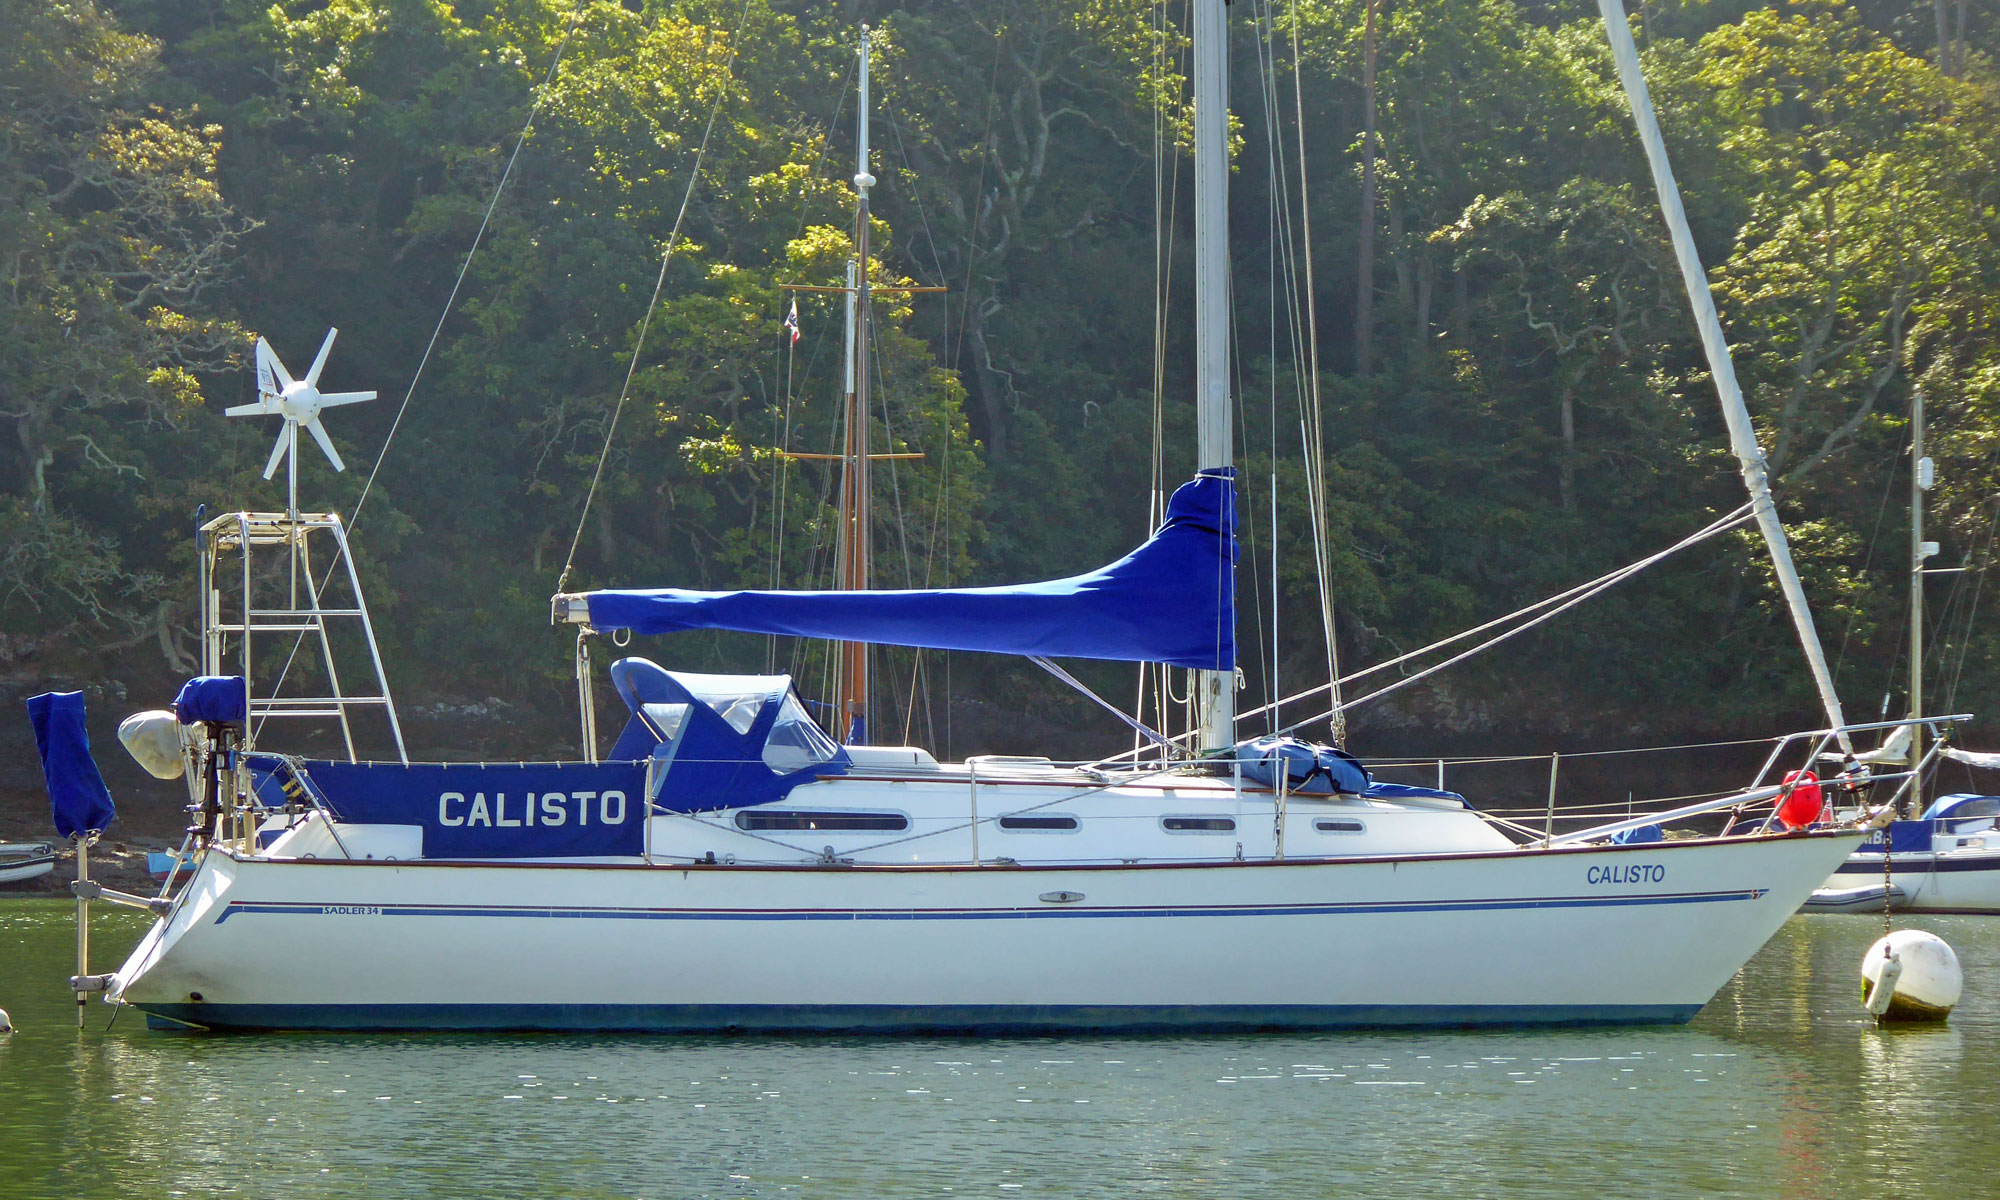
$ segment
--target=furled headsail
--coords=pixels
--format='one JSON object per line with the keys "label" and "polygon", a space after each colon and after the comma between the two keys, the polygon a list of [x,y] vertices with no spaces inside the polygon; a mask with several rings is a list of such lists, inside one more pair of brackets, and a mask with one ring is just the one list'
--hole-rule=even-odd
{"label": "furled headsail", "polygon": [[1230,670],[1235,666],[1234,569],[1237,555],[1233,468],[1205,470],[1173,492],[1162,527],[1130,554],[1093,572],[1051,581],[990,587],[872,591],[780,591],[602,590],[556,597],[556,617],[607,631],[626,630],[648,634],[711,629],[939,649],[1166,663],[1191,669]]}

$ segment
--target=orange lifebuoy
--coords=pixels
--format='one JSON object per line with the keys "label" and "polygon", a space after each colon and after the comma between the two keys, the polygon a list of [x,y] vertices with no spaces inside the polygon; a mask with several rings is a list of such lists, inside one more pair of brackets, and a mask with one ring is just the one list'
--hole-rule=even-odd
{"label": "orange lifebuoy", "polygon": [[1786,829],[1799,829],[1818,821],[1825,812],[1823,792],[1816,775],[1808,770],[1788,772],[1783,781],[1786,785],[1795,785],[1778,806],[1775,817]]}

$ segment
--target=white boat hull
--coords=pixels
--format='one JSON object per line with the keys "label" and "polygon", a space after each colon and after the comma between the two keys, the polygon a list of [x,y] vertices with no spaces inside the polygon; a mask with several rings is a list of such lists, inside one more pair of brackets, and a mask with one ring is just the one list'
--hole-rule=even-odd
{"label": "white boat hull", "polygon": [[108,997],[165,1020],[209,1027],[699,1030],[978,1030],[1314,1027],[1685,1021],[1708,1001],[1860,840],[1856,832],[1391,858],[1173,865],[1042,867],[779,867],[288,861],[209,854],[179,902],[115,975]]}
{"label": "white boat hull", "polygon": [[[1892,894],[1890,906],[1894,911],[1973,914],[2000,914],[2000,848],[1893,854],[1887,880],[1900,897]],[[1822,884],[1815,897],[1866,887],[1879,892],[1884,878],[1881,853],[1856,853]]]}
{"label": "white boat hull", "polygon": [[0,860],[0,884],[18,882],[46,875],[54,869],[55,856],[51,854],[19,859]]}

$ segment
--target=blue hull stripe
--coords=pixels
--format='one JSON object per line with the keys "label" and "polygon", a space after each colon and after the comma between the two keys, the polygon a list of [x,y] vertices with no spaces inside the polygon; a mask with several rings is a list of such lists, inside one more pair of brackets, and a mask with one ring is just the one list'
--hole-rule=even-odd
{"label": "blue hull stripe", "polygon": [[1611,1005],[1225,1005],[1128,1006],[1106,1005],[857,1005],[447,1004],[320,1005],[144,1004],[154,1028],[185,1029],[190,1025],[212,1029],[435,1030],[730,1033],[1027,1033],[1061,1031],[1132,1033],[1368,1028],[1455,1028],[1483,1026],[1686,1023],[1700,1008],[1699,1004]]}
{"label": "blue hull stripe", "polygon": [[[1953,859],[1935,858],[1927,853],[1911,855],[1897,855],[1892,857],[1890,871],[1901,873],[1933,873],[1984,872],[2000,873],[2000,856],[1991,856],[1975,859]],[[1879,878],[1883,872],[1881,857],[1877,855],[1868,860],[1848,859],[1836,869],[1836,874],[1868,874]]]}
{"label": "blue hull stripe", "polygon": [[991,909],[859,910],[777,909],[587,908],[426,904],[367,905],[308,902],[230,902],[217,918],[218,925],[238,915],[321,916],[370,916],[705,921],[800,921],[1104,919],[1386,914],[1467,911],[1624,907],[1754,901],[1769,893],[1767,888],[1717,892],[1614,896],[1578,896],[1458,901],[1368,902],[1283,905],[996,908]]}

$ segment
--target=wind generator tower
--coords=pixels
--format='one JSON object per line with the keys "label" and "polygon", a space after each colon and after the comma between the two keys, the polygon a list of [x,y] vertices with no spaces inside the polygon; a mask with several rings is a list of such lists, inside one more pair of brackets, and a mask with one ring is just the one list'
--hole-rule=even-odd
{"label": "wind generator tower", "polygon": [[[358,759],[353,718],[355,710],[381,709],[400,761],[408,763],[407,751],[343,523],[339,513],[301,513],[298,502],[299,429],[309,433],[337,472],[346,468],[319,419],[323,409],[374,399],[376,391],[322,394],[316,386],[338,331],[330,329],[309,371],[295,381],[263,338],[255,346],[259,400],[227,409],[227,416],[280,415],[285,420],[262,476],[271,479],[282,459],[287,467],[287,507],[283,513],[238,511],[202,523],[198,543],[203,674],[239,673],[245,680],[249,701],[246,748],[252,747],[264,720],[337,720],[349,760]],[[335,641],[348,645],[347,659],[364,658],[374,690],[350,695],[343,688]],[[320,695],[283,695],[286,679],[306,673],[301,657],[311,658],[308,642],[315,644],[324,686]],[[271,655],[282,655],[267,695],[260,695],[255,667]],[[281,550],[286,558],[282,574],[255,564],[258,551]]]}

